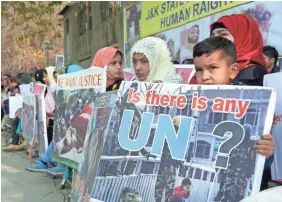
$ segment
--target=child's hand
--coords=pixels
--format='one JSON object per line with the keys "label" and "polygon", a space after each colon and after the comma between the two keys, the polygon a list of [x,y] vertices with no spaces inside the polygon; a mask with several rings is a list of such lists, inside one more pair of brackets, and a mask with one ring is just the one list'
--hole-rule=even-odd
{"label": "child's hand", "polygon": [[274,152],[274,140],[272,136],[272,135],[267,134],[269,135],[263,135],[260,140],[258,140],[255,146],[256,152],[265,156],[268,157],[272,156]]}

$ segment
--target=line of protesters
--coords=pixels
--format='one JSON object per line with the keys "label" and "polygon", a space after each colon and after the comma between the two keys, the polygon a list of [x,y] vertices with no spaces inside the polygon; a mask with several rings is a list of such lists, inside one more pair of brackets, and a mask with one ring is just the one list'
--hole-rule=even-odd
{"label": "line of protesters", "polygon": [[[236,14],[237,15],[224,16],[211,25],[210,34],[211,37],[195,45],[193,53],[193,59],[186,59],[183,64],[194,63],[196,72],[190,84],[209,85],[238,85],[263,86],[263,78],[265,74],[280,71],[276,65],[278,57],[278,52],[274,47],[268,46],[263,47],[262,37],[257,24],[254,20],[244,15]],[[161,39],[154,37],[148,37],[140,40],[132,47],[130,59],[137,81],[144,82],[167,83],[174,83],[178,84],[183,83],[181,76],[177,74],[169,53],[166,43]],[[26,170],[52,173],[57,173],[61,174],[65,172],[66,166],[59,164],[55,165],[51,160],[52,150],[52,128],[54,120],[54,113],[55,105],[54,98],[55,81],[59,71],[50,70],[37,70],[34,75],[35,82],[40,82],[49,86],[45,97],[46,107],[46,112],[48,119],[48,140],[49,146],[43,158],[35,159],[32,165],[28,166]],[[23,139],[20,134],[20,115],[17,116],[18,121],[8,119],[8,107],[7,98],[16,93],[20,93],[18,87],[19,83],[28,83],[32,80],[31,76],[27,74],[21,75],[20,79],[13,79],[8,74],[4,74],[1,80],[1,99],[2,103],[1,108],[1,130],[6,131],[10,126],[12,129],[13,136],[11,143],[14,145],[22,145]],[[92,66],[107,68],[107,91],[118,89],[123,77],[122,67],[123,55],[120,51],[112,47],[106,47],[99,50],[93,59]],[[157,186],[155,192],[156,201],[161,201],[164,197],[166,201],[180,201],[189,197],[190,193],[189,188],[192,182],[186,178],[184,185],[174,189],[175,177],[176,173],[167,173],[159,171],[159,174],[164,178],[170,181],[164,185]],[[261,190],[267,189],[270,179],[270,166],[273,162],[274,144],[273,138],[271,134],[264,134],[254,147],[248,148],[242,148],[239,152],[248,152],[252,150],[267,157],[262,183]],[[231,174],[227,171],[221,174],[220,185],[220,189],[213,201],[221,201],[225,196],[223,192],[226,176]],[[82,67],[76,67],[71,71],[71,64],[65,72],[81,71]],[[244,125],[245,130],[250,132],[248,125]],[[243,198],[244,192],[239,192],[239,197]],[[241,166],[246,166],[249,162],[243,162]],[[164,189],[166,192],[165,196],[163,196]],[[178,166],[173,164],[169,166]]]}

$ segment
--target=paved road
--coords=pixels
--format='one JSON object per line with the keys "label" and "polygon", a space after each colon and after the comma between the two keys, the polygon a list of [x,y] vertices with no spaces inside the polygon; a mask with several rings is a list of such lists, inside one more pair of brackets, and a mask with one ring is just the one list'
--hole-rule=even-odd
{"label": "paved road", "polygon": [[4,202],[65,202],[70,189],[60,190],[58,189],[61,179],[54,180],[50,178],[48,174],[42,173],[35,173],[29,172],[24,169],[28,164],[27,155],[23,152],[17,152],[11,153],[1,152],[1,201]]}

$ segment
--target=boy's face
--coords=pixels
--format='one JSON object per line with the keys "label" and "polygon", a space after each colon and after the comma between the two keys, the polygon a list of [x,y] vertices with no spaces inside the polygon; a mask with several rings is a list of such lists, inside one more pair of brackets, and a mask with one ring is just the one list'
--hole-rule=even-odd
{"label": "boy's face", "polygon": [[206,53],[199,57],[195,57],[194,60],[195,67],[196,71],[196,76],[197,82],[198,84],[211,85],[226,85],[230,84],[230,81],[234,79],[237,75],[239,73],[238,70],[238,65],[239,64],[235,63],[229,66],[227,61],[220,51],[216,51],[207,57]]}

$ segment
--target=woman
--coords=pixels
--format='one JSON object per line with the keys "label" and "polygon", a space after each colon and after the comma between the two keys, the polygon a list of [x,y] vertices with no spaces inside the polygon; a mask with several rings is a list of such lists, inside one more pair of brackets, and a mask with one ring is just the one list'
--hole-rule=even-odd
{"label": "woman", "polygon": [[48,87],[52,94],[54,95],[54,93],[56,90],[56,81],[54,77],[55,68],[54,66],[50,66],[46,68],[45,68],[47,72],[48,78],[48,83],[45,84],[49,86]]}
{"label": "woman", "polygon": [[[55,109],[55,102],[53,97],[49,89],[50,88],[46,88],[44,96],[47,119],[47,122],[48,128],[47,128],[48,144],[51,142],[53,135],[53,130],[52,130],[54,119],[54,115],[53,113]],[[35,74],[35,81],[40,83],[48,85],[50,80],[50,77],[49,77],[46,69],[39,69],[41,70],[37,70]]]}
{"label": "woman", "polygon": [[240,74],[235,78],[235,82],[241,82],[247,85],[258,86],[263,86],[263,78],[266,73],[266,65],[265,61],[263,57],[263,42],[261,33],[260,33],[258,25],[255,20],[245,15],[241,14],[234,14],[229,16],[224,16],[211,25],[211,36],[221,36],[234,42],[236,48],[237,56],[237,62],[239,65]]}
{"label": "woman", "polygon": [[161,39],[154,37],[148,37],[138,41],[133,47],[131,51],[131,58],[135,74],[138,81],[151,82],[175,83],[182,83],[182,79],[180,75],[177,74],[175,68],[171,62],[170,53],[165,42]]}
{"label": "woman", "polygon": [[122,59],[123,55],[118,49],[111,47],[106,47],[97,51],[97,52],[93,60],[92,65],[93,66],[99,67],[108,69],[107,70],[107,81],[106,86],[107,86],[106,90],[108,91],[117,90],[119,87],[123,78],[123,70]]}

